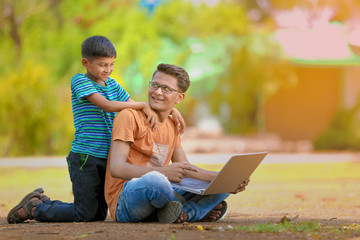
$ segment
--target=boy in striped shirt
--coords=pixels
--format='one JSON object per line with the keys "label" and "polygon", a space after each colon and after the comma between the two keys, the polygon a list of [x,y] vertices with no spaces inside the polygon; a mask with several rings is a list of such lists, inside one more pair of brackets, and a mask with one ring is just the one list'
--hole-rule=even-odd
{"label": "boy in striped shirt", "polygon": [[[156,131],[158,118],[147,102],[134,102],[126,91],[111,76],[116,55],[116,51],[112,43],[106,38],[102,36],[93,36],[85,40],[82,45],[82,64],[87,70],[85,74],[78,73],[73,76],[71,83],[71,99],[75,130],[75,134],[71,150],[67,158],[68,166],[74,197],[74,203],[64,203],[60,201],[52,201],[44,194],[41,188],[26,195],[22,201],[9,212],[6,220],[10,223],[19,223],[29,219],[34,219],[38,221],[55,222],[78,222],[101,221],[106,218],[108,208],[104,196],[104,186],[106,166],[110,145],[113,120],[117,112],[127,108],[143,110],[147,116],[146,125]],[[172,113],[176,123],[184,132],[185,124],[179,112],[174,108]]]}

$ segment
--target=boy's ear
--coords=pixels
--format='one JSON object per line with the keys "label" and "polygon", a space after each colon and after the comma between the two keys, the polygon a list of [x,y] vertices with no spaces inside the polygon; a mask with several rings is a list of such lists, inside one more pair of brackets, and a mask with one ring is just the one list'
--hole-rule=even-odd
{"label": "boy's ear", "polygon": [[185,93],[179,93],[178,95],[175,103],[177,104],[181,103],[181,102],[185,97]]}
{"label": "boy's ear", "polygon": [[86,69],[88,65],[88,60],[86,58],[82,58],[82,64]]}

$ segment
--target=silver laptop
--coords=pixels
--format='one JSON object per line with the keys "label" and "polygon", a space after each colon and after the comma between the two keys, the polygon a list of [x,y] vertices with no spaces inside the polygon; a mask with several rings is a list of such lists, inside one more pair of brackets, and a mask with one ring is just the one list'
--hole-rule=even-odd
{"label": "silver laptop", "polygon": [[173,187],[197,194],[204,195],[235,192],[240,184],[249,178],[250,176],[265,157],[267,154],[267,152],[261,152],[257,153],[251,153],[235,155],[231,157],[228,161],[218,173],[211,182],[204,181],[190,178],[185,178],[179,183],[171,183]]}

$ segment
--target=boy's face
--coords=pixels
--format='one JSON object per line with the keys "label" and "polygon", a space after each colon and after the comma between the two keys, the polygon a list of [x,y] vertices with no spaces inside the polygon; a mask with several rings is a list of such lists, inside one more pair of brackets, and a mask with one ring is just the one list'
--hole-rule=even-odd
{"label": "boy's face", "polygon": [[82,59],[82,63],[83,65],[87,70],[87,74],[92,80],[96,82],[97,80],[106,81],[112,72],[113,70],[115,58],[113,57],[102,57],[98,58],[95,58],[90,61],[89,59],[85,58]]}
{"label": "boy's face", "polygon": [[149,104],[153,110],[158,111],[167,111],[172,110],[173,107],[184,99],[185,94],[180,92],[180,90],[177,85],[177,78],[171,75],[161,72],[157,72],[150,83],[156,83],[163,86],[165,86],[178,91],[173,91],[170,93],[164,93],[160,87],[156,89],[149,87],[148,94]]}

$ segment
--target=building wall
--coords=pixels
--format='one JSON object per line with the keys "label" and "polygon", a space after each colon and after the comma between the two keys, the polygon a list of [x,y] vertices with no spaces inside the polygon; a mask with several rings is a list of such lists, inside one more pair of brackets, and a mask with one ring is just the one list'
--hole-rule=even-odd
{"label": "building wall", "polygon": [[342,104],[347,108],[353,108],[360,100],[360,66],[351,66],[353,67],[348,67],[344,73],[344,74],[343,95],[343,97],[342,95],[343,100]]}
{"label": "building wall", "polygon": [[343,68],[325,68],[297,67],[298,83],[294,86],[280,89],[276,94],[268,99],[265,104],[265,128],[267,133],[276,133],[285,140],[314,140],[318,134],[327,129],[333,117],[339,106],[340,102],[342,87],[341,79],[343,78]]}

